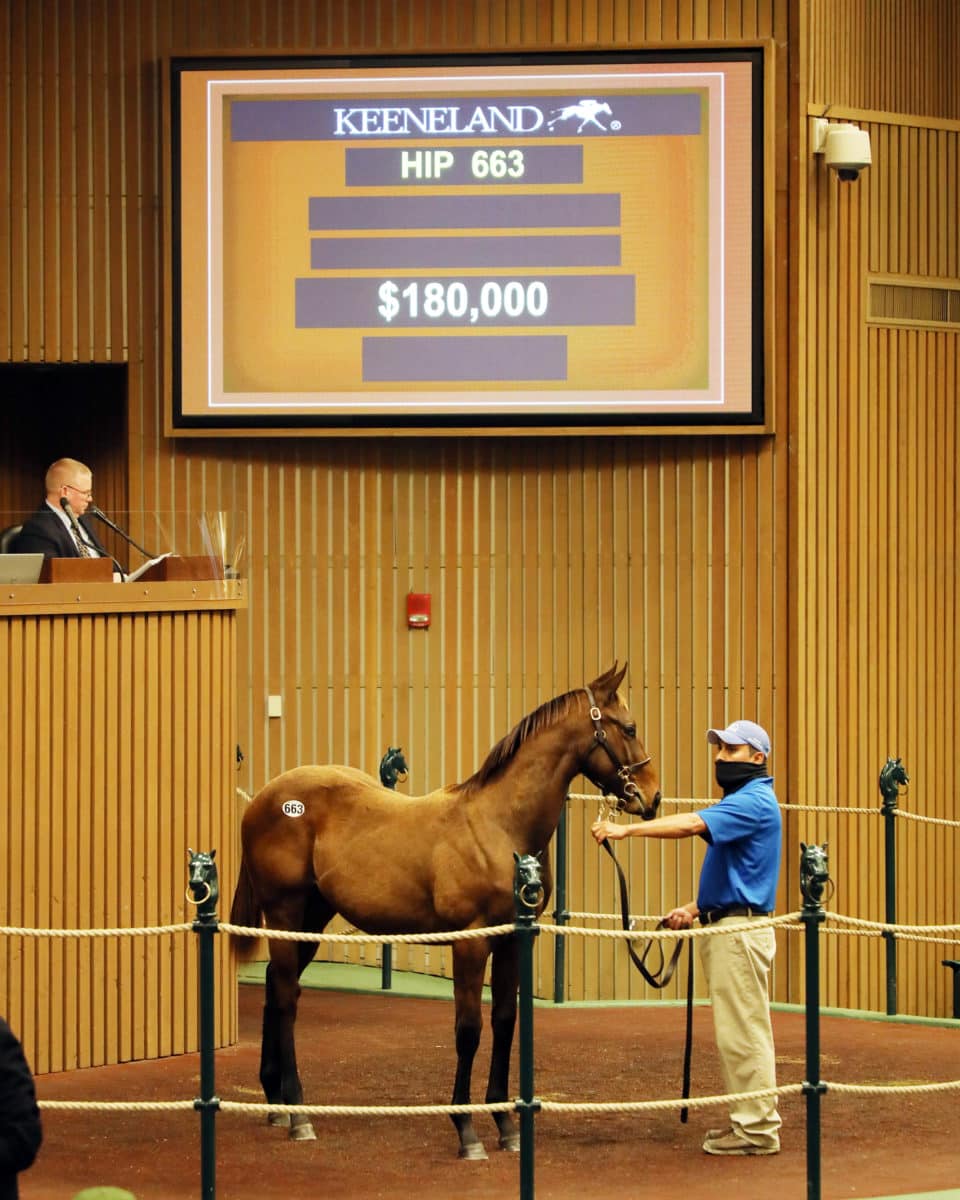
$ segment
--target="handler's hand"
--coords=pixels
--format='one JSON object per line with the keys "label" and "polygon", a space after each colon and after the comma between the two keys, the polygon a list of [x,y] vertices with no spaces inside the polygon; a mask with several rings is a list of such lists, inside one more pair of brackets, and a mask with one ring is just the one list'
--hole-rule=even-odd
{"label": "handler's hand", "polygon": [[619,825],[609,820],[596,820],[590,830],[599,845],[606,839],[619,840],[627,836],[628,825]]}
{"label": "handler's hand", "polygon": [[683,929],[692,928],[694,921],[693,915],[686,907],[679,907],[672,910],[663,917],[663,923],[667,928],[674,929]]}

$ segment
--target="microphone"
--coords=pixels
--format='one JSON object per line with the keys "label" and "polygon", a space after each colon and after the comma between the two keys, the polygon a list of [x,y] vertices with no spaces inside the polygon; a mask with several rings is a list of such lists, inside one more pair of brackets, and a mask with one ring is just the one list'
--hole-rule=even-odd
{"label": "microphone", "polygon": [[[74,530],[76,537],[81,544],[88,545],[83,529],[67,497],[63,495],[60,499],[60,504],[67,516]],[[121,566],[113,556],[105,552],[102,547],[95,546],[91,549],[96,549],[98,554],[103,553],[112,563],[120,575],[122,581],[126,578],[126,574]]]}
{"label": "microphone", "polygon": [[67,497],[64,496],[60,498],[60,504],[67,516],[73,528],[76,537],[82,545],[86,545],[87,543],[77,517]]}
{"label": "microphone", "polygon": [[141,553],[145,558],[150,559],[156,557],[141,546],[123,530],[119,527],[94,504],[90,503],[88,506],[88,511],[108,526],[111,530],[117,534]]}

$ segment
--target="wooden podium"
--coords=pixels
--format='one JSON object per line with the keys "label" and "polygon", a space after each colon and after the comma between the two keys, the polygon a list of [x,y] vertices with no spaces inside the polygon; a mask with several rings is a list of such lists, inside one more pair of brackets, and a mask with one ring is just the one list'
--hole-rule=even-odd
{"label": "wooden podium", "polygon": [[[0,927],[111,930],[192,923],[197,912],[186,893],[188,850],[217,850],[221,915],[228,909],[238,868],[238,805],[235,788],[237,611],[247,605],[244,581],[195,579],[135,585],[73,580],[12,586],[0,591],[0,722],[5,734],[0,765]],[[199,1049],[197,935],[182,930],[174,933],[73,938],[0,936],[0,1010],[18,1031],[36,1073],[184,1054]],[[237,1042],[237,967],[225,936],[215,943],[215,1041],[220,1046]],[[84,573],[110,560],[48,560],[54,581],[64,561]]]}
{"label": "wooden podium", "polygon": [[186,556],[170,555],[153,564],[138,577],[138,581],[159,582],[194,580],[221,580],[225,577],[222,560],[206,555]]}
{"label": "wooden podium", "polygon": [[66,558],[45,558],[41,568],[39,583],[84,583],[111,582],[113,578],[113,563],[109,558],[99,557],[91,558],[70,557]]}

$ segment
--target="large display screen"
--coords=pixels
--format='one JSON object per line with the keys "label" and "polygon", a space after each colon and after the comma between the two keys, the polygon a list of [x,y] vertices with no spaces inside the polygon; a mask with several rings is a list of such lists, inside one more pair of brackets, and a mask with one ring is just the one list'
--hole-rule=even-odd
{"label": "large display screen", "polygon": [[762,49],[736,51],[444,60],[171,59],[169,73],[170,252],[168,264],[168,432],[497,430],[765,426],[765,356],[764,69]]}

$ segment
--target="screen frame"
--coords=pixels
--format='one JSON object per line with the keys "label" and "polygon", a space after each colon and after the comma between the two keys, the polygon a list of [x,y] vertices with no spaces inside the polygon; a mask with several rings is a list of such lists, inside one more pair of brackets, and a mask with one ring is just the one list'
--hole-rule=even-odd
{"label": "screen frame", "polygon": [[[773,48],[769,40],[704,45],[550,51],[390,54],[352,53],[331,55],[233,52],[167,55],[164,64],[164,318],[163,361],[164,432],[167,437],[255,437],[593,436],[671,434],[773,434],[774,329]],[[750,232],[751,410],[743,413],[643,413],[629,416],[547,412],[534,414],[425,414],[397,419],[379,414],[189,414],[182,411],[182,315],[180,81],[185,72],[234,70],[358,70],[401,68],[525,67],[670,64],[748,62],[751,69],[750,191],[753,219]]]}

